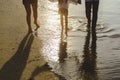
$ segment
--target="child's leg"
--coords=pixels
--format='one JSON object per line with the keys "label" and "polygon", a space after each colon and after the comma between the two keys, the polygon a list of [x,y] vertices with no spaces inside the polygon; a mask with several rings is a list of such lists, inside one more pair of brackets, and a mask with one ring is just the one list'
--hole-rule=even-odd
{"label": "child's leg", "polygon": [[65,15],[65,33],[67,37],[68,35],[67,31],[68,29],[68,15]]}
{"label": "child's leg", "polygon": [[63,26],[63,14],[60,14],[60,21],[62,28]]}
{"label": "child's leg", "polygon": [[62,29],[61,32],[61,39],[63,36],[63,26],[64,28],[63,23],[63,14],[60,14],[60,21]]}
{"label": "child's leg", "polygon": [[68,28],[68,11],[69,10],[65,9],[65,15],[64,13],[65,19],[65,32],[66,36],[68,36],[67,32]]}

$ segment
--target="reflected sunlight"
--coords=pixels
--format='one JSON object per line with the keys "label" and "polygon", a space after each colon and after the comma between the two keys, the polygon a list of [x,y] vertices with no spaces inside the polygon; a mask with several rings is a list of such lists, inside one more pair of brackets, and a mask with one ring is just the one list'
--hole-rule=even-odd
{"label": "reflected sunlight", "polygon": [[58,3],[56,1],[55,3],[49,2],[48,4],[50,5],[47,5],[49,9],[53,10],[57,10],[58,8]]}
{"label": "reflected sunlight", "polygon": [[59,41],[60,31],[60,26],[59,15],[57,11],[58,7],[57,8],[57,3],[52,3],[48,1],[47,6],[47,8],[45,12],[44,11],[44,15],[43,19],[45,20],[44,27],[45,30],[40,34],[42,34],[43,44],[44,44],[42,48],[42,53],[44,57],[47,62],[51,62],[55,63],[53,62],[58,62],[59,57],[58,55],[59,47],[58,49],[59,43],[58,45]]}

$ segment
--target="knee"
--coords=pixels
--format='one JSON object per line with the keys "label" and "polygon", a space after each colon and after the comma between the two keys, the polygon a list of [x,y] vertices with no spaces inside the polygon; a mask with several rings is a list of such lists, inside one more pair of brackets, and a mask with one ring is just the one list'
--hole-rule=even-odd
{"label": "knee", "polygon": [[27,16],[31,16],[31,12],[27,12]]}

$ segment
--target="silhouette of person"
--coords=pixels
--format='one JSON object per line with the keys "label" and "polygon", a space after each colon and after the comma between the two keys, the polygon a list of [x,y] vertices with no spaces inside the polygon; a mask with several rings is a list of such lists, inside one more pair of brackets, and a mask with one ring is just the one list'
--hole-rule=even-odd
{"label": "silhouette of person", "polygon": [[23,4],[25,8],[26,12],[26,19],[28,27],[28,32],[31,33],[32,32],[31,21],[31,5],[32,7],[34,20],[34,24],[36,25],[36,29],[35,29],[36,31],[39,27],[39,24],[37,22],[37,15],[38,17],[37,13],[37,9],[38,5],[37,4],[38,0],[23,0]]}
{"label": "silhouette of person", "polygon": [[[87,20],[87,29],[89,30],[91,25],[92,25],[92,31],[95,30],[98,16],[98,10],[99,4],[99,0],[85,0],[86,16]],[[91,15],[92,15],[92,19],[91,20]],[[91,23],[91,22],[92,22],[93,23]],[[92,13],[92,14],[91,14],[91,13]]]}
{"label": "silhouette of person", "polygon": [[0,80],[20,80],[20,79],[25,68],[27,63],[28,57],[29,57],[32,43],[33,43],[34,37],[32,34],[27,33],[26,35],[21,42],[19,46],[17,51],[16,52],[3,66],[0,70]]}
{"label": "silhouette of person", "polygon": [[[59,11],[60,17],[60,22],[62,27],[62,31],[61,32],[63,36],[63,29],[65,28],[65,32],[66,38],[68,34],[67,35],[68,25],[68,0],[58,0]],[[65,25],[65,26],[64,28],[64,23]],[[65,23],[64,22],[65,20]]]}

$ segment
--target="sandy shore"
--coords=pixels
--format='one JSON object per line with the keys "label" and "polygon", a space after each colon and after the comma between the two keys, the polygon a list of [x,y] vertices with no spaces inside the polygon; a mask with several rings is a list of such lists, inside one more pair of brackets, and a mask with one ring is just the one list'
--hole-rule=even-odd
{"label": "sandy shore", "polygon": [[[57,6],[57,2],[50,2],[47,0],[40,0],[39,2],[38,15],[38,19],[41,23],[40,22],[41,26],[37,32],[37,36],[31,34],[27,34],[27,26],[25,18],[25,12],[24,7],[21,0],[19,1],[14,0],[8,1],[6,0],[2,1],[4,0],[0,1],[0,80],[28,80],[34,78],[34,80],[66,80],[77,80],[81,80],[89,77],[90,78],[96,80],[116,80],[120,79],[119,77],[120,69],[119,70],[120,62],[120,54],[119,56],[120,49],[120,45],[118,42],[120,41],[120,37],[119,33],[120,28],[119,25],[120,25],[118,16],[119,12],[119,7],[116,8],[116,4],[119,2],[115,2],[112,6],[105,6],[108,5],[114,2],[114,1],[110,0],[112,1],[107,0],[104,2],[101,1],[100,6],[98,23],[96,36],[95,39],[91,38],[91,34],[88,34],[90,33],[86,31],[86,26],[84,8],[84,4],[79,5],[75,5],[71,4],[69,8],[69,21],[68,26],[70,29],[68,32],[68,36],[66,41],[62,43],[61,41],[60,43],[60,34],[61,30],[60,21],[60,17],[57,11],[58,10]],[[114,11],[110,9],[115,9],[115,11]],[[33,22],[32,24],[33,28],[34,28]]]}
{"label": "sandy shore", "polygon": [[[37,75],[35,78],[35,80],[57,80],[53,73],[46,69],[42,71],[41,71],[41,66],[42,66],[46,63],[41,55],[40,56],[39,50],[41,43],[42,42],[30,34],[27,34],[27,25],[25,19],[25,12],[24,7],[21,0],[18,1],[14,0],[6,1],[8,0],[3,0],[1,1],[0,2],[0,80],[27,80],[31,77],[35,76],[39,70],[41,72],[40,73],[38,77]],[[49,79],[50,78],[52,79]]]}

